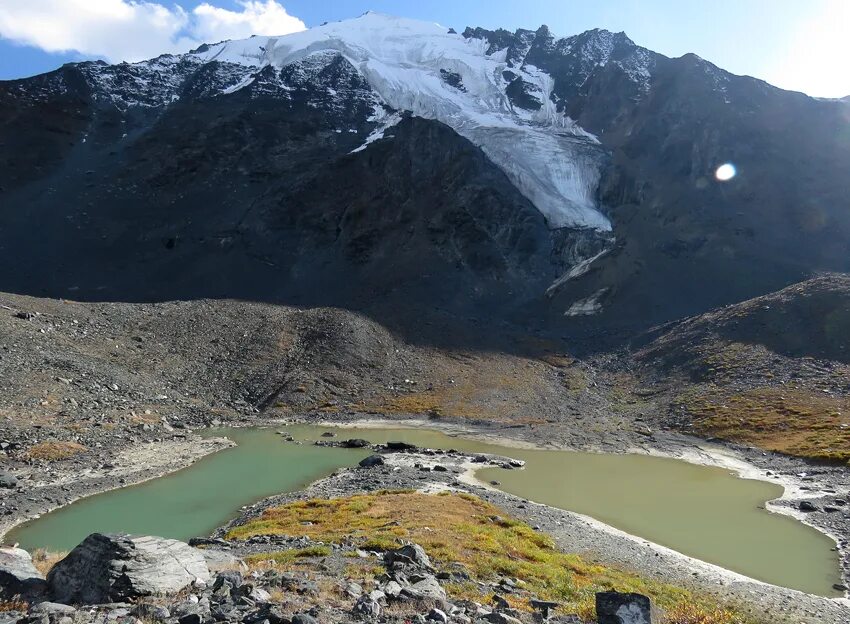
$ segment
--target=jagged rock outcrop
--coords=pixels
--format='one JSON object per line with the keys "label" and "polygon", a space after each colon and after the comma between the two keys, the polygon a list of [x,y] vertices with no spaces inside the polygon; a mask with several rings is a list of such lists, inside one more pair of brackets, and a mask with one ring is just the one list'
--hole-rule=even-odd
{"label": "jagged rock outcrop", "polygon": [[123,601],[139,597],[177,592],[199,580],[205,582],[210,580],[210,572],[201,552],[180,541],[158,537],[95,533],[89,536],[52,569],[46,578],[55,601],[71,604],[97,604]]}

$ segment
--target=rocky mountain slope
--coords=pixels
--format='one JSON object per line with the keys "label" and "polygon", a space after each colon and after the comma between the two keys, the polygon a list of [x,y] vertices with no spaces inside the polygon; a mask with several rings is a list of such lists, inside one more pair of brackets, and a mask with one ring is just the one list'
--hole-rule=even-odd
{"label": "rocky mountain slope", "polygon": [[[513,32],[467,29],[462,35],[432,24],[372,14],[283,37],[261,37],[204,46],[190,53],[133,64],[79,63],[28,79],[0,83],[0,290],[92,300],[149,301],[206,297],[236,297],[277,303],[344,306],[364,311],[379,321],[416,331],[415,311],[425,307],[569,332],[614,328],[629,331],[773,290],[809,276],[813,270],[848,270],[848,111],[841,102],[817,100],[726,72],[692,55],[672,60],[636,45],[624,35],[598,30],[558,39],[545,28]],[[739,175],[724,184],[713,177],[718,164],[735,163]]]}
{"label": "rocky mountain slope", "polygon": [[850,462],[850,371],[848,331],[850,320],[850,278],[845,275],[826,275],[787,287],[780,291],[691,318],[658,329],[649,342],[635,351],[638,376],[657,389],[657,394],[667,394],[668,407],[667,424],[706,437],[718,437],[802,457],[840,464]]}

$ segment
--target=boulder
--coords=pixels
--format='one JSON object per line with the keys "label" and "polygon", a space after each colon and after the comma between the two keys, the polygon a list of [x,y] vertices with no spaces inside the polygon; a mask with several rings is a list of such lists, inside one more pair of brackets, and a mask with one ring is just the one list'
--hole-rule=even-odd
{"label": "boulder", "polygon": [[386,596],[390,598],[396,598],[402,593],[402,588],[400,584],[394,580],[390,580],[384,585],[382,589]]}
{"label": "boulder", "polygon": [[47,586],[44,576],[36,569],[29,553],[23,549],[3,546],[0,550],[0,598],[9,599],[15,596],[22,596],[29,601],[45,593]]}
{"label": "boulder", "polygon": [[521,624],[521,620],[520,620],[505,613],[493,611],[481,617],[492,624]]}
{"label": "boulder", "polygon": [[359,598],[355,603],[353,610],[354,613],[368,619],[375,619],[380,617],[382,609],[379,603],[371,599],[367,594]]}
{"label": "boulder", "polygon": [[210,578],[209,568],[201,552],[180,541],[158,537],[95,533],[90,535],[51,570],[46,579],[55,600],[65,603],[96,604],[125,601],[143,596],[175,593],[197,581],[208,582]]}
{"label": "boulder", "polygon": [[559,602],[549,601],[534,599],[529,600],[529,605],[534,609],[540,612],[544,620],[548,620],[550,616],[550,612],[560,606]]}
{"label": "boulder", "polygon": [[419,544],[409,544],[395,550],[387,551],[384,556],[384,564],[391,568],[394,564],[411,565],[422,568],[431,569],[431,562],[424,549]]}
{"label": "boulder", "polygon": [[384,465],[385,461],[382,456],[378,455],[372,455],[365,458],[359,462],[359,466],[365,468],[369,468],[377,466]]}
{"label": "boulder", "polygon": [[433,600],[443,602],[446,600],[446,593],[434,576],[428,575],[423,578],[403,588],[400,594],[409,598],[424,600]]}
{"label": "boulder", "polygon": [[13,474],[8,472],[2,471],[4,472],[0,472],[0,488],[11,489],[16,487],[18,483],[17,477]]}
{"label": "boulder", "polygon": [[596,612],[598,624],[651,624],[659,619],[653,620],[654,609],[649,597],[635,593],[600,592],[596,594]]}
{"label": "boulder", "polygon": [[804,500],[799,503],[799,509],[804,512],[812,512],[819,511],[819,507],[810,501]]}
{"label": "boulder", "polygon": [[226,588],[228,592],[242,586],[244,582],[241,572],[232,570],[230,571],[222,571],[217,574],[213,586],[213,593],[224,587]]}
{"label": "boulder", "polygon": [[345,448],[365,448],[370,446],[370,442],[364,439],[349,439],[344,441],[339,445]]}

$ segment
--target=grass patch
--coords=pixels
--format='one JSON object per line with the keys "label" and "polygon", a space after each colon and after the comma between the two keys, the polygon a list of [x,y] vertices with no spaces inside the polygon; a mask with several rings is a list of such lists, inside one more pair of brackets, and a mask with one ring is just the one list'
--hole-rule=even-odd
{"label": "grass patch", "polygon": [[761,387],[739,393],[717,389],[691,392],[678,398],[673,405],[690,416],[694,432],[705,437],[714,436],[808,459],[846,464],[850,463],[850,398],[787,385],[782,387]]}
{"label": "grass patch", "polygon": [[[550,537],[535,531],[525,523],[507,516],[498,508],[469,494],[428,495],[415,492],[384,492],[337,499],[316,499],[296,502],[267,510],[257,519],[232,529],[228,534],[229,539],[245,539],[257,535],[304,535],[316,540],[331,543],[348,543],[352,539],[381,548],[397,547],[402,539],[420,543],[438,567],[460,564],[477,580],[490,580],[503,576],[515,577],[526,583],[525,588],[538,597],[563,602],[565,613],[575,613],[589,621],[593,617],[596,591],[613,590],[642,593],[652,597],[658,605],[680,619],[668,619],[669,624],[729,624],[748,620],[684,589],[645,580],[630,572],[587,562],[581,556],[559,552]],[[475,582],[450,584],[446,590],[456,598],[485,599],[489,597]],[[528,609],[527,602],[515,606]]]}
{"label": "grass patch", "polygon": [[10,599],[0,600],[0,613],[17,612],[27,612],[29,608],[29,604],[18,597]]}
{"label": "grass patch", "polygon": [[62,441],[46,441],[41,443],[36,444],[28,449],[25,454],[28,459],[37,460],[55,461],[67,459],[88,450],[85,446],[74,442]]}
{"label": "grass patch", "polygon": [[40,547],[32,553],[33,564],[40,573],[46,576],[56,564],[67,556],[68,552],[57,552],[49,551]]}
{"label": "grass patch", "polygon": [[275,566],[286,566],[298,559],[314,557],[323,557],[328,556],[333,552],[329,546],[319,545],[297,549],[292,549],[274,552],[253,554],[244,558],[244,560],[250,567],[269,563]]}

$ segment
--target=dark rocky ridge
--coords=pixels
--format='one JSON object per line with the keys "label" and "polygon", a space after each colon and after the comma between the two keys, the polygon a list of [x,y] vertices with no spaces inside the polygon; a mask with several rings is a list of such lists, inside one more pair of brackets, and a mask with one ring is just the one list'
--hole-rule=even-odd
{"label": "dark rocky ridge", "polygon": [[[571,334],[616,330],[628,334],[656,323],[755,296],[810,276],[813,271],[849,269],[850,123],[845,105],[783,91],[751,78],[734,76],[693,55],[671,60],[634,44],[626,35],[597,30],[558,40],[543,26],[536,31],[467,30],[464,36],[488,39],[491,54],[506,48],[506,96],[520,109],[539,110],[544,95],[529,88],[522,71],[532,65],[555,79],[551,98],[558,109],[598,136],[611,157],[599,187],[599,201],[614,223],[614,239],[587,231],[549,230],[543,218],[479,149],[438,122],[407,118],[363,151],[352,153],[379,124],[377,97],[360,73],[338,53],[315,54],[278,70],[167,55],[141,65],[75,64],[35,78],[0,83],[0,261],[0,290],[85,300],[153,301],[207,297],[238,298],[301,305],[334,305],[362,310],[409,335],[418,334],[417,313],[428,307],[488,319],[513,319],[523,326]],[[563,316],[575,302],[595,295],[602,310],[585,317]],[[610,246],[585,272],[546,292],[556,278]],[[717,164],[735,162],[740,175],[724,185],[712,179]]]}
{"label": "dark rocky ridge", "polygon": [[[590,271],[565,285],[552,301],[553,320],[574,301],[604,290],[601,313],[582,322],[588,325],[639,325],[673,319],[769,292],[808,277],[817,270],[847,270],[850,239],[850,142],[850,116],[840,102],[816,100],[799,93],[783,91],[757,79],[733,75],[692,54],[672,59],[637,46],[625,34],[596,30],[556,40],[546,27],[536,32],[468,29],[464,36],[488,39],[492,51],[507,48],[507,60],[514,69],[530,64],[550,73],[556,82],[551,99],[583,127],[592,132],[611,150],[612,160],[600,183],[599,196],[613,222],[617,242],[611,252],[594,263]],[[712,178],[717,165],[732,161],[738,169],[737,177],[723,185]]]}

